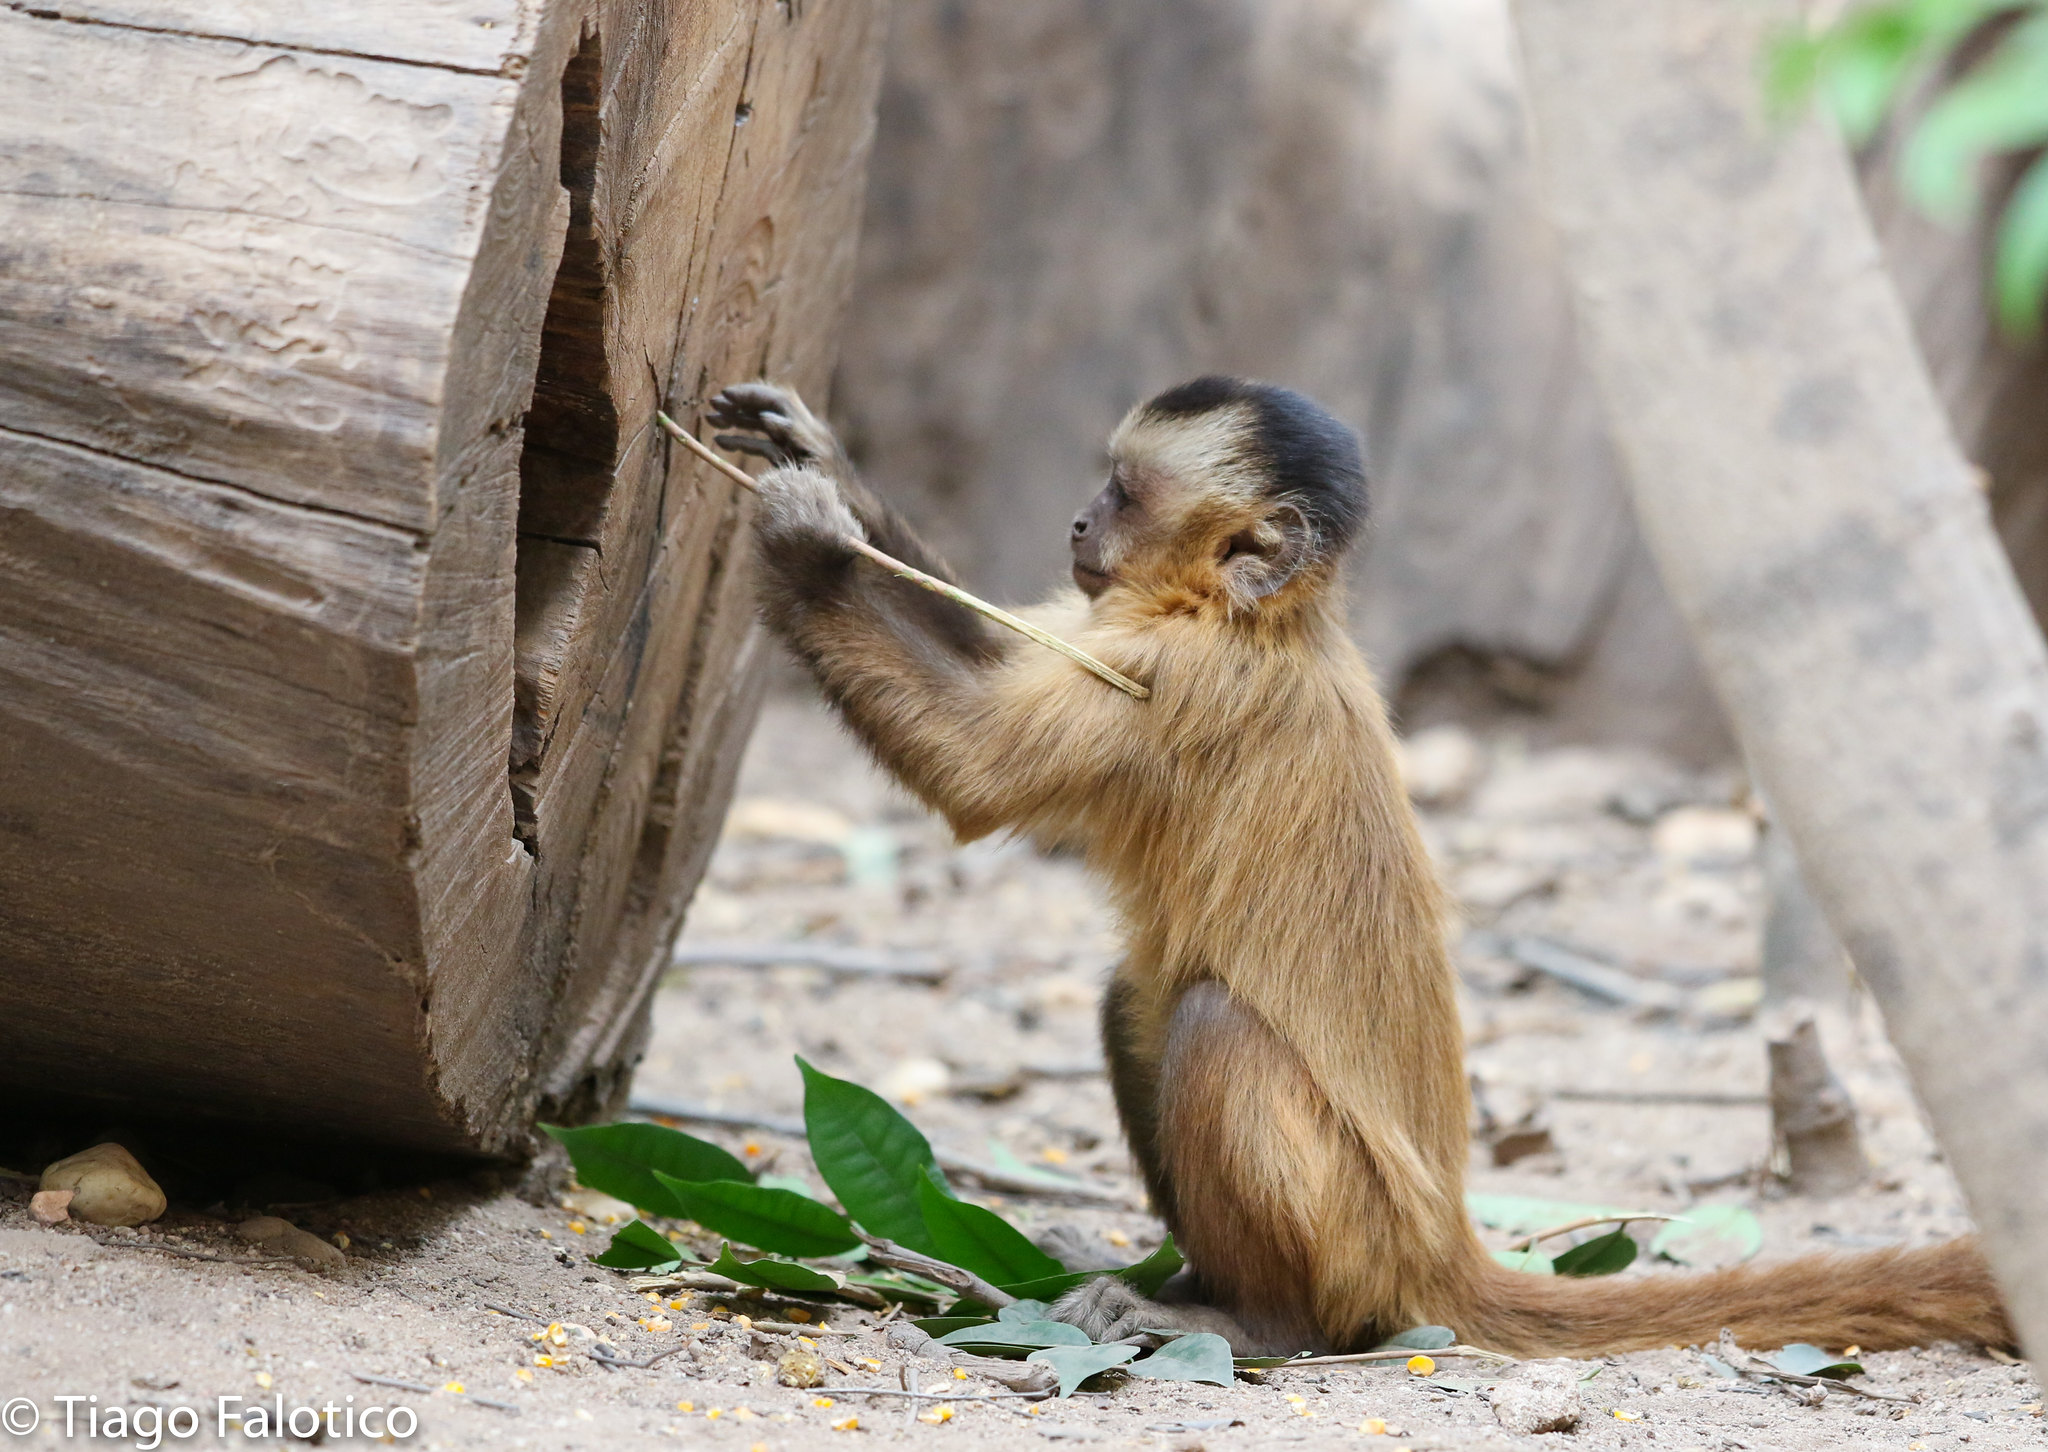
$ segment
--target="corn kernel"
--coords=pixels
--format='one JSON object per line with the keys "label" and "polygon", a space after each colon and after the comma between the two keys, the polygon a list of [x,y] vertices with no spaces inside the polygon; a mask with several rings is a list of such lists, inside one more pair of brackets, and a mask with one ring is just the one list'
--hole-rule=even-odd
{"label": "corn kernel", "polygon": [[1417,1355],[1410,1358],[1406,1363],[1406,1367],[1409,1372],[1418,1376],[1429,1376],[1435,1371],[1436,1365],[1432,1358],[1424,1355]]}
{"label": "corn kernel", "polygon": [[837,1431],[852,1431],[858,1429],[859,1423],[857,1414],[849,1414],[830,1423],[831,1429]]}

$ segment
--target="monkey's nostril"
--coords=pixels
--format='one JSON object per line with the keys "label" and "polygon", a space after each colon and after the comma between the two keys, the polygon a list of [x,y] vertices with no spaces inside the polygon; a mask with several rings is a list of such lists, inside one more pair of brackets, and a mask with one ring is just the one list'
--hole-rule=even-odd
{"label": "monkey's nostril", "polygon": [[1077,517],[1073,522],[1071,528],[1073,536],[1077,538],[1084,536],[1088,529],[1088,521],[1082,517]]}

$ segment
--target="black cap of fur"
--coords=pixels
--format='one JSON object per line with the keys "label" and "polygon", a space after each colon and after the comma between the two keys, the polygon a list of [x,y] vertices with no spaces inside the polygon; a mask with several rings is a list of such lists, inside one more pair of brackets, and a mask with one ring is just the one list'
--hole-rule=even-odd
{"label": "black cap of fur", "polygon": [[1144,406],[1145,413],[1162,418],[1191,417],[1238,404],[1251,404],[1255,418],[1253,443],[1273,472],[1273,496],[1287,498],[1300,508],[1331,555],[1346,548],[1367,515],[1367,486],[1359,435],[1305,395],[1280,386],[1212,374],[1186,382],[1157,395]]}

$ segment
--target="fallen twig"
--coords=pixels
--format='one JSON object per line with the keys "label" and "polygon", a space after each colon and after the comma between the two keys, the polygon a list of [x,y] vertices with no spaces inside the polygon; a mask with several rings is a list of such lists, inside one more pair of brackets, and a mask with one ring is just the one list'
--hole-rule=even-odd
{"label": "fallen twig", "polygon": [[1919,1396],[1882,1393],[1857,1386],[1845,1379],[1829,1378],[1784,1371],[1738,1346],[1729,1331],[1724,1328],[1719,1339],[1717,1360],[1741,1377],[1779,1382],[1802,1387],[1822,1387],[1828,1390],[1844,1390],[1862,1398],[1909,1405],[1920,1405]]}
{"label": "fallen twig", "polygon": [[244,1266],[257,1266],[295,1262],[295,1257],[285,1255],[244,1258],[156,1242],[135,1240],[103,1239],[90,1236],[96,1244],[109,1248],[154,1251],[189,1259]]}
{"label": "fallen twig", "polygon": [[878,1388],[827,1385],[814,1388],[818,1394],[897,1396],[930,1401],[982,1401],[1004,1399],[1019,1399],[1042,1400],[1052,1395],[1052,1391],[1038,1392],[938,1393],[896,1388]]}
{"label": "fallen twig", "polygon": [[1528,967],[1594,996],[1627,1007],[1658,1013],[1678,1013],[1687,1005],[1687,995],[1669,984],[1646,980],[1552,940],[1531,936],[1494,938],[1490,941],[1487,946]]}
{"label": "fallen twig", "polygon": [[1645,1212],[1613,1215],[1587,1215],[1522,1237],[1510,1243],[1505,1249],[1511,1252],[1528,1250],[1541,1241],[1582,1229],[1604,1224],[1616,1224],[1622,1226],[1637,1220],[1667,1222],[1684,1218],[1679,1216]]}
{"label": "fallen twig", "polygon": [[481,1303],[482,1309],[544,1325],[549,1323],[547,1318],[498,1303],[485,1301]]}
{"label": "fallen twig", "polygon": [[672,967],[708,965],[751,967],[803,966],[845,976],[890,977],[934,984],[943,983],[954,969],[923,955],[899,954],[805,942],[717,942],[679,944],[670,957]]}
{"label": "fallen twig", "polygon": [[689,1342],[685,1341],[676,1345],[654,1353],[642,1359],[630,1360],[615,1356],[595,1345],[588,1354],[600,1365],[614,1369],[649,1369],[666,1358],[687,1350]]}
{"label": "fallen twig", "polygon": [[[1125,1206],[1133,1203],[1130,1196],[1116,1190],[1045,1172],[1017,1173],[936,1147],[933,1158],[944,1171],[971,1176],[989,1189],[1011,1193],[1066,1198]],[[807,1137],[806,1127],[799,1121],[760,1113],[716,1109],[683,1101],[637,1096],[630,1102],[630,1112],[642,1116],[758,1130],[801,1140]]]}
{"label": "fallen twig", "polygon": [[856,1226],[855,1231],[868,1247],[870,1259],[889,1267],[913,1273],[996,1310],[1014,1303],[1017,1298],[997,1288],[971,1271],[909,1249],[889,1240],[873,1236]]}
{"label": "fallen twig", "polygon": [[807,1297],[830,1294],[873,1309],[883,1309],[891,1303],[886,1298],[871,1288],[852,1283],[843,1284],[832,1291],[806,1292],[803,1296],[744,1284],[714,1272],[694,1269],[683,1269],[669,1273],[629,1276],[628,1286],[637,1292],[675,1290],[679,1289],[737,1296],[756,1297],[776,1296],[783,1300],[801,1303]]}
{"label": "fallen twig", "polygon": [[426,1395],[443,1394],[457,1397],[477,1405],[518,1415],[522,1412],[518,1405],[465,1392],[449,1392],[445,1389],[399,1379],[352,1371],[348,1374],[359,1383],[403,1390]]}
{"label": "fallen twig", "polygon": [[[840,543],[897,576],[941,595],[1070,659],[1109,684],[1139,700],[1150,696],[1149,689],[1043,628],[984,601],[958,587],[897,560],[855,535],[841,535]],[[654,415],[662,428],[694,453],[751,492],[759,489],[756,481],[743,470],[712,451],[662,411]]]}
{"label": "fallen twig", "polygon": [[1506,1364],[1514,1363],[1516,1358],[1479,1347],[1458,1344],[1438,1349],[1420,1350],[1413,1348],[1399,1348],[1354,1353],[1323,1355],[1292,1359],[1282,1364],[1264,1369],[1274,1371],[1306,1366],[1409,1360],[1419,1355],[1431,1358],[1478,1358]]}
{"label": "fallen twig", "polygon": [[1672,1104],[1737,1107],[1760,1107],[1769,1104],[1766,1094],[1697,1090],[1643,1090],[1612,1088],[1566,1088],[1536,1090],[1550,1098],[1576,1101],[1655,1105]]}

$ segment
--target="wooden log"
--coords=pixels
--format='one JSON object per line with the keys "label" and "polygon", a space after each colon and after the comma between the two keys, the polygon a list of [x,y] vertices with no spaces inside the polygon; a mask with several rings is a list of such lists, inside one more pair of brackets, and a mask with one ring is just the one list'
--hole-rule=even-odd
{"label": "wooden log", "polygon": [[0,972],[0,1081],[57,1102],[256,1119],[434,1149],[512,1153],[536,1113],[573,1117],[617,1101],[644,1029],[646,1001],[711,843],[757,694],[742,505],[730,483],[669,445],[651,423],[660,403],[687,423],[719,382],[764,371],[822,393],[848,288],[880,60],[879,0],[644,8],[592,0],[375,0],[347,7],[214,0],[65,0],[54,9],[0,10]]}

